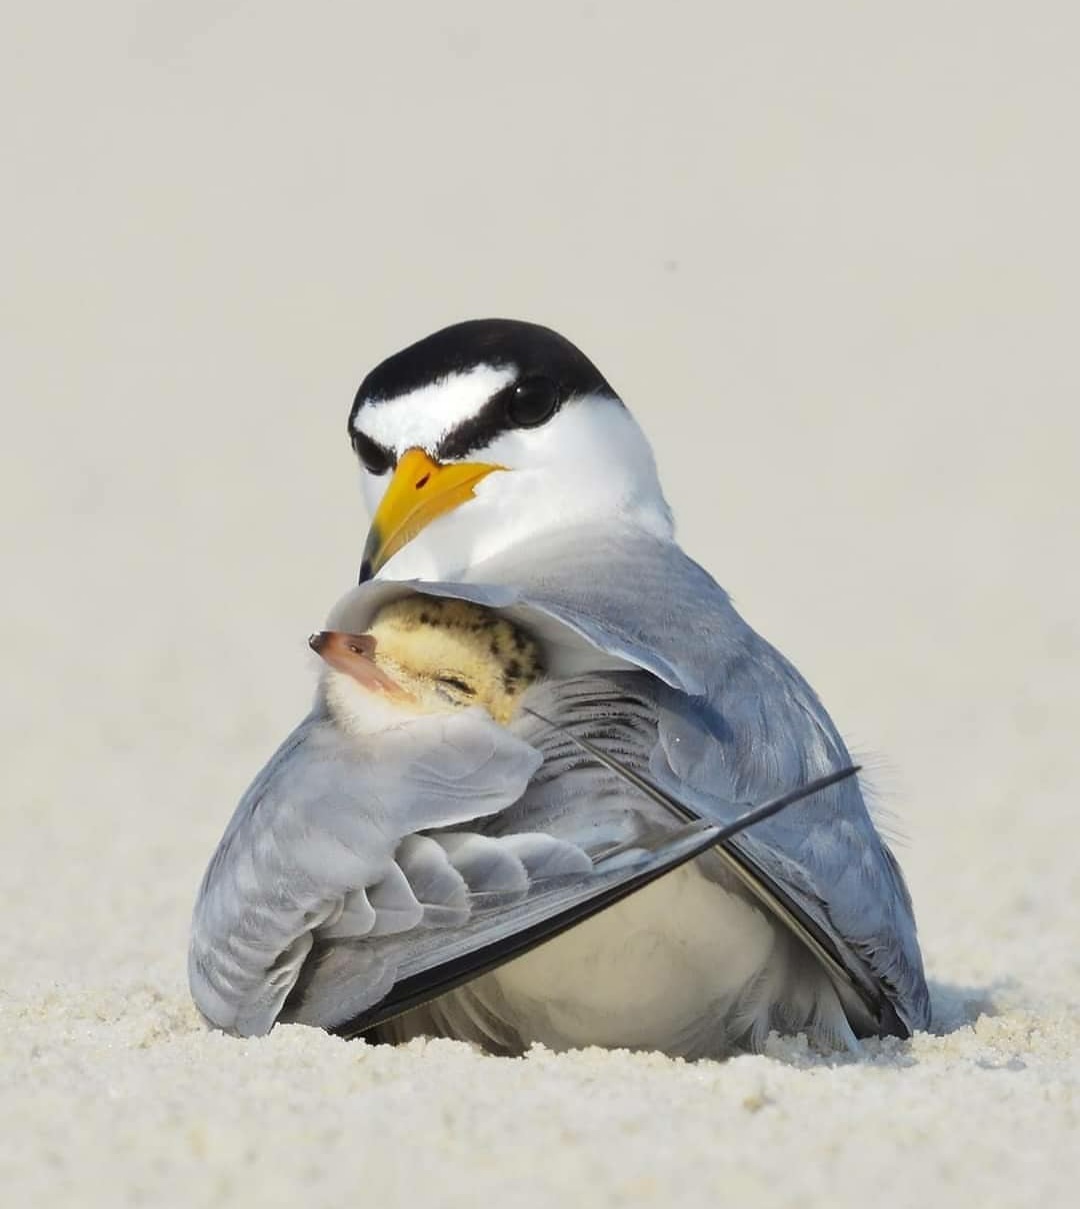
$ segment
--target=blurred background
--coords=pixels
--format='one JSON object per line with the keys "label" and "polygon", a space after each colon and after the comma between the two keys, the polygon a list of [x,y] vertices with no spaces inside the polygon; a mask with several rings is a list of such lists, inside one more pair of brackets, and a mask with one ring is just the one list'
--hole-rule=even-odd
{"label": "blurred background", "polygon": [[7,5],[0,77],[3,124],[0,525],[5,582],[0,604],[3,828],[10,854],[3,877],[27,908],[18,979],[55,978],[57,957],[71,970],[153,970],[180,987],[189,904],[212,847],[249,778],[306,707],[315,676],[304,640],[355,577],[366,524],[344,423],[358,380],[383,357],[448,322],[490,314],[527,318],[562,330],[597,362],[649,432],[685,546],[730,590],[747,618],[800,666],[871,770],[900,834],[934,977],[980,986],[1009,980],[982,937],[1024,935],[1033,984],[1050,993],[1077,974],[1057,934],[1030,921],[1076,919],[1078,595],[1078,160],[1077,6],[1067,3],[594,3],[312,4],[103,0],[97,5]]}

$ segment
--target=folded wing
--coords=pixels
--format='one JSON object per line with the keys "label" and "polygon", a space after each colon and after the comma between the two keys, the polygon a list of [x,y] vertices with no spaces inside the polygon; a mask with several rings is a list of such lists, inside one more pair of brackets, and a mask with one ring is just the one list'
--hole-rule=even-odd
{"label": "folded wing", "polygon": [[[845,745],[819,699],[797,670],[741,618],[720,586],[674,544],[637,531],[582,527],[533,541],[526,552],[511,552],[470,568],[469,582],[434,584],[369,583],[345,596],[331,615],[340,628],[362,628],[362,619],[390,595],[413,591],[452,596],[505,610],[515,621],[543,635],[552,653],[551,668],[561,674],[615,667],[642,669],[652,681],[654,739],[647,765],[654,778],[702,819],[723,821],[735,802],[760,801],[851,761]],[[930,1005],[910,898],[895,858],[875,828],[858,785],[852,780],[814,797],[796,816],[776,819],[731,843],[728,866],[830,973],[858,1031],[906,1034],[929,1023]],[[562,783],[567,792],[549,791],[545,800],[553,815],[574,809],[570,782]]]}
{"label": "folded wing", "polygon": [[[376,736],[377,758],[365,741],[343,736],[325,716],[311,714],[284,743],[241,800],[204,877],[196,902],[189,953],[189,981],[196,1004],[212,1025],[243,1035],[262,1034],[272,1027],[320,933],[333,937],[376,936],[415,927],[426,908],[447,913],[460,909],[464,883],[458,874],[428,866],[427,904],[419,903],[395,856],[402,841],[432,827],[449,827],[502,810],[521,795],[542,756],[477,709],[419,719]],[[422,851],[413,860],[418,870],[424,864]]]}

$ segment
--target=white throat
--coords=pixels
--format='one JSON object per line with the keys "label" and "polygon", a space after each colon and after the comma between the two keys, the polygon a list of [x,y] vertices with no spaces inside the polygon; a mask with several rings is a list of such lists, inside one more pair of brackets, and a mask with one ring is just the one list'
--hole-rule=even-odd
{"label": "white throat", "polygon": [[361,737],[380,732],[408,721],[417,714],[401,704],[362,686],[351,676],[335,669],[325,668],[322,673],[318,690],[328,711],[342,732],[355,737]]}

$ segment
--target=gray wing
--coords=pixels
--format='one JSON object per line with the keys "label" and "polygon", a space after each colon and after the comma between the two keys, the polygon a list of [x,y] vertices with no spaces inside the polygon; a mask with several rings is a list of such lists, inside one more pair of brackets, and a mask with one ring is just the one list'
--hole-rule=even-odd
{"label": "gray wing", "polygon": [[[393,929],[358,929],[348,920],[315,931],[314,944],[278,1019],[316,1025],[350,1037],[403,1016],[523,954],[640,890],[668,872],[827,787],[812,781],[739,814],[722,826],[701,821],[642,773],[633,742],[618,756],[597,749],[586,735],[579,739],[582,706],[608,705],[623,691],[617,680],[588,677],[538,686],[531,696],[572,723],[554,725],[530,711],[516,724],[545,759],[521,798],[506,809],[472,821],[467,828],[406,837],[394,855],[406,904],[423,904],[423,915]],[[848,777],[857,770],[847,767],[835,777]]]}
{"label": "gray wing", "polygon": [[420,900],[432,880],[458,882],[456,910],[445,912],[440,905],[397,935],[356,934],[321,928],[279,1017],[281,1021],[315,1025],[351,1038],[426,1004],[517,957],[614,904],[713,847],[722,831],[699,821],[679,827],[658,844],[592,860],[578,847],[534,832],[495,837],[476,832],[416,836],[402,844],[397,862],[405,880]]}
{"label": "gray wing", "polygon": [[[365,741],[344,738],[328,719],[314,712],[288,738],[243,797],[206,871],[195,905],[189,953],[189,983],[197,1006],[212,1025],[243,1035],[261,1034],[271,1029],[318,936],[364,935],[410,928],[422,918],[426,905],[411,892],[397,855],[402,841],[427,828],[453,826],[502,809],[519,797],[542,759],[539,753],[477,710],[420,718],[374,737],[377,753]],[[435,910],[453,911],[464,885],[460,878],[423,887]]]}
{"label": "gray wing", "polygon": [[[640,532],[583,528],[531,543],[526,555],[504,555],[471,568],[468,583],[371,582],[351,591],[331,613],[332,626],[361,631],[374,611],[387,600],[411,590],[458,597],[501,609],[547,641],[555,676],[601,667],[643,668],[654,680],[655,740],[648,764],[655,779],[705,819],[725,821],[737,801],[759,801],[851,762],[841,737],[814,692],[793,666],[743,621],[717,583],[675,545]],[[929,1024],[930,1007],[910,898],[895,858],[877,833],[854,778],[816,796],[793,815],[779,817],[730,842],[727,852],[757,896],[825,964],[854,1015],[869,1013],[877,1030],[904,1034]]]}
{"label": "gray wing", "polygon": [[656,844],[594,855],[585,845],[533,830],[498,836],[483,834],[483,825],[519,799],[542,760],[541,751],[492,722],[481,710],[470,710],[411,721],[365,740],[345,737],[324,717],[313,713],[284,743],[242,799],[209,865],[196,901],[189,955],[189,981],[196,1004],[212,1025],[240,1035],[262,1035],[278,1021],[314,1024],[351,1035],[467,981],[599,911],[714,845],[719,830],[696,821],[675,830],[668,826]]}

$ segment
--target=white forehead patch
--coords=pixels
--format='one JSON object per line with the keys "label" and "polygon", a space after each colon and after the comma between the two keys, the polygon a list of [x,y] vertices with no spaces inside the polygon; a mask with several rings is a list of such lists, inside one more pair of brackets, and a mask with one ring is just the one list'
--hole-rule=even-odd
{"label": "white forehead patch", "polygon": [[356,415],[353,426],[377,443],[400,454],[409,448],[420,447],[431,453],[446,435],[464,421],[476,415],[492,396],[512,382],[518,374],[515,368],[481,364],[464,373],[451,374],[404,395],[363,407]]}

